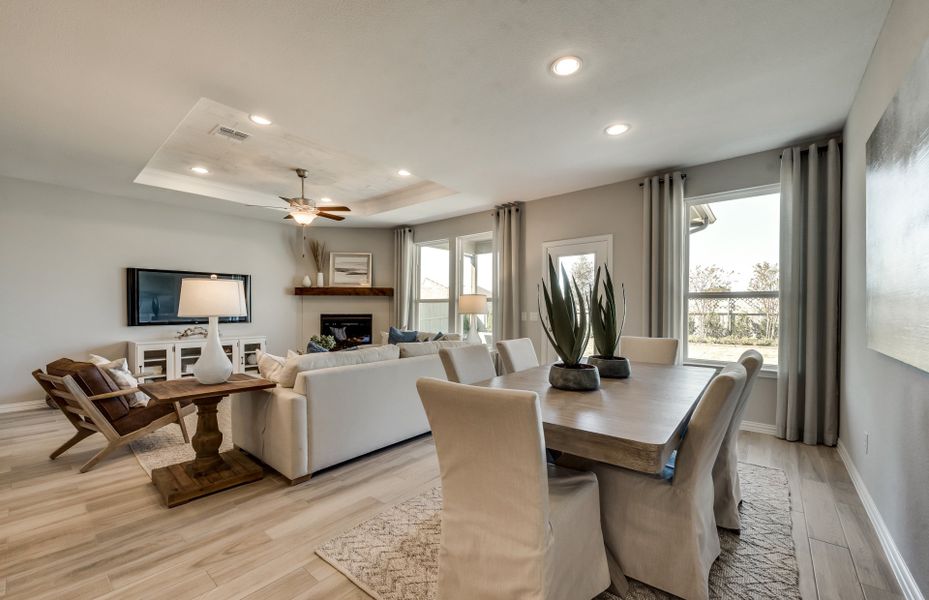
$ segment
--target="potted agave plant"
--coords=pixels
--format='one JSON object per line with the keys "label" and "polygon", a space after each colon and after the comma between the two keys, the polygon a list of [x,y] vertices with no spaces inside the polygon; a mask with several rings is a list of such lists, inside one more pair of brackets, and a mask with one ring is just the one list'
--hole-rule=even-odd
{"label": "potted agave plant", "polygon": [[[549,373],[549,383],[556,388],[575,391],[587,391],[599,389],[600,384],[599,370],[593,366],[582,362],[583,354],[589,339],[590,332],[585,300],[576,281],[572,277],[573,292],[566,272],[562,266],[559,277],[552,261],[549,257],[549,280],[551,289],[542,281],[547,321],[542,318],[542,328],[562,362],[552,366]],[[543,313],[540,300],[539,312]]]}
{"label": "potted agave plant", "polygon": [[627,358],[615,356],[617,346],[621,338],[626,316],[626,300],[624,287],[621,283],[622,297],[622,319],[617,330],[617,308],[613,283],[608,267],[604,265],[603,270],[605,277],[601,292],[601,268],[597,267],[594,284],[590,293],[590,319],[596,354],[589,357],[588,363],[597,367],[601,377],[612,378],[628,378],[631,373],[631,367]]}

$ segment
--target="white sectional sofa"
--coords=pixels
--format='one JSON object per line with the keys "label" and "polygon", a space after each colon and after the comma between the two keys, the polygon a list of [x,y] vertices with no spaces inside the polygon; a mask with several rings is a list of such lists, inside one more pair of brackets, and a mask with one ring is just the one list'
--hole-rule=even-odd
{"label": "white sectional sofa", "polygon": [[[234,444],[281,473],[293,483],[305,481],[312,473],[429,431],[429,426],[416,389],[416,381],[423,377],[446,378],[437,351],[441,344],[431,343],[429,348],[417,344],[402,349],[396,346],[289,358],[279,377],[278,388],[232,396],[232,424]],[[344,366],[328,366],[343,361],[368,361]]]}

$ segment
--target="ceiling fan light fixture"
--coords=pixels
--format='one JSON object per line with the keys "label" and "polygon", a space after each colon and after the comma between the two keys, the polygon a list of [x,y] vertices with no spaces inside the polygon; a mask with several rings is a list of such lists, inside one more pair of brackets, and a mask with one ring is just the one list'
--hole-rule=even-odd
{"label": "ceiling fan light fixture", "polygon": [[290,213],[290,215],[297,224],[302,225],[308,225],[312,223],[316,218],[316,214],[307,212],[299,211],[295,211]]}
{"label": "ceiling fan light fixture", "polygon": [[249,118],[253,123],[258,125],[265,126],[269,125],[273,122],[265,116],[254,114],[250,114]]}

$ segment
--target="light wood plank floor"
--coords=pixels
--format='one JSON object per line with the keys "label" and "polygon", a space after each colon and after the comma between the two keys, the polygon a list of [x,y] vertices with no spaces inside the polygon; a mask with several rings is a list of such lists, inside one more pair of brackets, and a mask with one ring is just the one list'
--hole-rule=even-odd
{"label": "light wood plank floor", "polygon": [[[389,506],[438,484],[437,464],[431,438],[421,438],[323,473],[300,486],[288,487],[278,475],[170,510],[163,508],[154,487],[126,448],[85,475],[77,472],[78,467],[102,446],[100,441],[88,440],[53,462],[46,455],[71,435],[70,427],[56,411],[42,409],[0,415],[0,598],[58,599],[115,598],[184,600],[287,599],[365,599],[369,597],[315,555],[313,550],[327,539]],[[795,534],[804,598],[878,599],[899,598],[899,589],[842,463],[833,449],[790,444],[765,435],[742,433],[741,452],[745,461],[785,468],[791,485]]]}

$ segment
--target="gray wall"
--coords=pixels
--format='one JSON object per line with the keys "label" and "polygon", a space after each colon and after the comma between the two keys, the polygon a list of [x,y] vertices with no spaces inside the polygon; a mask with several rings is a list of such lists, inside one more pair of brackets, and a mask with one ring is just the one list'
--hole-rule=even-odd
{"label": "gray wall", "polygon": [[[614,250],[613,265],[615,279],[626,283],[628,291],[628,315],[626,332],[632,335],[644,334],[644,309],[641,291],[644,277],[643,194],[639,184],[640,180],[617,183],[536,200],[524,204],[522,311],[537,312],[537,286],[542,276],[542,246],[544,242],[606,234],[612,234]],[[774,150],[684,169],[688,176],[685,187],[688,197],[775,183],[779,181],[779,148]],[[485,212],[415,226],[414,239],[419,242],[450,238],[491,230],[493,225],[491,213]],[[771,425],[775,423],[775,379],[767,378],[757,382],[746,415],[746,420]],[[522,321],[522,334],[532,339],[539,349],[543,334],[538,321]]]}
{"label": "gray wall", "polygon": [[[905,561],[924,594],[929,594],[929,374],[868,349],[866,345],[865,264],[865,144],[871,132],[902,81],[911,63],[929,35],[929,5],[923,0],[895,0],[890,10],[848,117],[844,137],[843,291],[842,389],[840,411],[840,440],[850,455]],[[926,202],[926,190],[914,190],[922,202]],[[869,451],[865,450],[865,431],[870,434]]]}
{"label": "gray wall", "polygon": [[[295,249],[300,232],[292,225],[189,210],[172,205],[121,198],[9,178],[0,178],[0,332],[2,339],[0,346],[0,404],[40,399],[41,393],[29,373],[62,355],[83,360],[90,351],[114,358],[125,356],[127,340],[170,339],[181,326],[127,327],[125,267],[143,267],[252,274],[253,312],[250,324],[222,325],[222,333],[267,335],[270,351],[282,353],[305,344],[300,331],[302,305],[293,294],[293,287],[305,272],[315,272]],[[308,233],[327,239],[331,250],[372,251],[375,256],[374,272],[376,284],[392,285],[392,233],[388,230],[340,228],[309,228]]]}
{"label": "gray wall", "polygon": [[[252,324],[224,326],[224,332],[268,335],[270,349],[276,353],[303,346],[306,336],[316,332],[319,312],[334,309],[316,298],[294,299],[291,288],[306,274],[314,275],[316,267],[299,253],[300,230],[292,226],[179,208],[171,205],[125,199],[12,179],[0,179],[3,218],[0,224],[0,251],[19,260],[4,260],[0,269],[5,288],[0,315],[5,343],[0,350],[0,375],[7,384],[0,394],[0,404],[33,399],[39,396],[27,373],[62,355],[81,359],[91,351],[114,357],[125,354],[125,341],[171,337],[178,327],[126,327],[124,269],[129,266],[251,273],[253,277],[254,311]],[[613,233],[615,277],[634,289],[643,289],[643,198],[637,179],[525,203],[524,218],[523,311],[536,311],[536,285],[541,277],[542,242]],[[687,168],[686,193],[691,196],[773,183],[778,179],[778,150]],[[329,250],[373,252],[375,285],[393,285],[393,234],[390,229],[310,228],[306,235],[327,241]],[[414,227],[417,242],[450,238],[493,230],[490,210]],[[745,420],[774,424],[774,379],[758,381]],[[642,294],[629,293],[628,334],[644,334]],[[542,335],[537,321],[525,321],[521,331],[538,344]],[[363,308],[377,314],[387,313],[381,305]]]}

